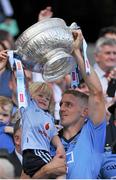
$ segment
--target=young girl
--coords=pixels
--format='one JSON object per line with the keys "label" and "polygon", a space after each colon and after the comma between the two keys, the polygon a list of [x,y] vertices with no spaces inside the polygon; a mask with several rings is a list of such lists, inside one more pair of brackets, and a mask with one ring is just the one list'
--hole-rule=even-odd
{"label": "young girl", "polygon": [[31,177],[43,166],[48,163],[51,159],[50,152],[50,142],[54,143],[53,144],[56,148],[56,154],[59,154],[63,156],[65,155],[65,152],[62,144],[58,136],[57,135],[57,130],[54,125],[54,119],[52,115],[54,103],[53,102],[53,94],[52,89],[48,84],[44,83],[33,82],[29,87],[30,94],[32,99],[30,99],[29,103],[27,108],[22,111],[22,127],[23,131],[22,138],[23,161],[23,168],[25,173]]}

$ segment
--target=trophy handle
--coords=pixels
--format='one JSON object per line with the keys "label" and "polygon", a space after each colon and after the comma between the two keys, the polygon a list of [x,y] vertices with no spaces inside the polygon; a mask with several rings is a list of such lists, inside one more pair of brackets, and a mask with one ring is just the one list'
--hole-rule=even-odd
{"label": "trophy handle", "polygon": [[71,31],[75,30],[80,29],[80,26],[76,25],[78,24],[74,22],[69,26],[69,28]]}

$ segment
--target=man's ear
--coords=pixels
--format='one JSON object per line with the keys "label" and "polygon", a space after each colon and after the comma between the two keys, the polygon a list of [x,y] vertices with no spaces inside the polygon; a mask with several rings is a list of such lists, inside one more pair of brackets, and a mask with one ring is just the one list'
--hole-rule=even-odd
{"label": "man's ear", "polygon": [[88,107],[84,108],[82,115],[83,118],[86,118],[88,115],[88,108],[86,108]]}
{"label": "man's ear", "polygon": [[97,64],[99,61],[99,54],[98,53],[94,53],[94,58]]}

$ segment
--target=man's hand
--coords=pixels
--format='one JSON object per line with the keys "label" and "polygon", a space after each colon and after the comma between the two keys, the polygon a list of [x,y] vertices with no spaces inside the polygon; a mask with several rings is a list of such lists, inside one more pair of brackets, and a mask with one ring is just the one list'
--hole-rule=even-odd
{"label": "man's hand", "polygon": [[44,166],[37,172],[36,173],[33,177],[34,179],[41,178],[41,179],[44,178],[56,178],[58,176],[64,175],[66,172],[66,163],[65,158],[61,157],[63,156],[57,155],[49,162],[49,163]]}
{"label": "man's hand", "polygon": [[53,13],[51,9],[53,9],[49,6],[45,8],[46,9],[41,10],[39,14],[38,15],[38,21],[39,21],[43,20],[47,18],[51,18],[53,15]]}
{"label": "man's hand", "polygon": [[73,33],[72,31],[74,40],[73,47],[74,51],[78,49],[80,49],[81,45],[82,45],[83,37],[82,33],[80,29],[76,30],[73,30]]}
{"label": "man's hand", "polygon": [[107,79],[109,80],[107,81],[111,81],[111,79],[116,79],[116,67],[114,67],[110,72],[108,75]]}
{"label": "man's hand", "polygon": [[58,155],[56,155],[52,160],[50,163],[49,171],[51,172],[51,175],[56,176],[60,176],[65,174],[66,172],[66,161],[65,157]]}

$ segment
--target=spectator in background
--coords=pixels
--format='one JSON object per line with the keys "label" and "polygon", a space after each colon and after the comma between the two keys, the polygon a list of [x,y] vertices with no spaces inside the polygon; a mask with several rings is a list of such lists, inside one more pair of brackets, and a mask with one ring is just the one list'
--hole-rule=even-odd
{"label": "spectator in background", "polygon": [[8,32],[13,36],[14,36],[18,35],[19,31],[18,27],[17,22],[13,17],[14,13],[12,5],[10,1],[11,0],[0,0],[0,29],[3,30],[7,31]]}
{"label": "spectator in background", "polygon": [[101,29],[100,30],[98,37],[100,38],[101,37],[105,37],[109,38],[116,39],[116,26],[107,26],[109,27],[105,27]]}
{"label": "spectator in background", "polygon": [[102,37],[103,38],[99,38],[96,43],[95,51],[94,55],[95,53],[95,58],[96,64],[95,62],[94,68],[100,80],[104,93],[106,94],[106,91],[108,87],[108,82],[107,78],[111,70],[115,67],[116,67],[116,40],[114,39]]}
{"label": "spectator in background", "polygon": [[111,114],[111,116],[109,120],[109,122],[107,126],[106,137],[106,145],[112,146],[112,145],[114,142],[116,138],[116,102],[115,100],[114,104],[111,105],[108,109],[108,110]]}
{"label": "spectator in background", "polygon": [[13,152],[14,148],[14,144],[13,139],[11,135],[13,134],[13,128],[10,124],[12,119],[12,115],[13,105],[12,100],[6,97],[0,96],[0,148],[5,148],[7,149],[9,153]]}
{"label": "spectator in background", "polygon": [[[110,51],[111,50],[107,51],[107,56],[108,58],[108,53],[109,55],[109,57],[111,60],[107,60],[109,59],[107,58],[106,61],[106,65],[109,61],[110,64],[110,61],[114,62],[114,63],[111,68],[111,70],[109,69],[107,73],[106,71],[106,79],[104,80],[108,81],[108,87],[106,84],[106,90],[107,96],[111,97],[115,97],[116,85],[116,62],[115,64],[116,60],[115,55],[116,55],[115,50],[115,43],[114,46],[113,50],[114,50],[112,54],[111,55]],[[116,40],[116,26],[108,26],[106,27],[105,27],[101,29],[100,30],[99,34],[99,38],[105,38],[103,37]],[[114,58],[113,58],[113,56],[114,53]],[[107,42],[106,45],[108,45]],[[112,57],[113,59],[112,59],[110,58]],[[110,106],[110,105],[111,104],[107,105]],[[103,85],[104,87],[104,82]]]}
{"label": "spectator in background", "polygon": [[6,31],[2,30],[0,30],[0,95],[2,96],[6,96],[11,98],[12,96],[12,91],[9,87],[9,83],[12,77],[12,75],[10,74],[12,74],[9,61],[8,60],[8,55],[7,53],[8,49],[12,49],[14,46],[14,40],[12,36]]}
{"label": "spectator in background", "polygon": [[8,151],[5,149],[0,149],[0,178],[3,179],[14,179],[15,177],[14,171],[14,167],[12,163],[10,162],[9,157]]}
{"label": "spectator in background", "polygon": [[[106,133],[106,138],[105,151],[103,160],[100,172],[100,179],[115,179],[116,177],[116,150],[114,154],[114,150],[111,151],[112,146],[116,139],[116,122],[115,124],[116,118],[115,109],[116,105],[115,103],[116,99],[115,94],[116,96],[116,27],[114,26],[108,26],[110,27],[106,27],[100,30],[99,39],[98,39],[96,44],[96,48],[98,51],[101,50],[97,54],[95,49],[95,57],[97,64],[95,67],[96,72],[98,75],[101,81],[102,86],[104,90],[104,92],[108,98],[105,99],[106,101],[107,114],[110,114],[107,116],[109,116],[107,124]],[[108,113],[110,112],[111,114]],[[104,76],[105,74],[105,78]]]}
{"label": "spectator in background", "polygon": [[10,97],[11,99],[12,95],[12,91],[9,86],[10,80],[11,82],[12,75],[9,62],[8,59],[7,50],[3,50],[1,51],[0,52],[0,95],[3,96]]}
{"label": "spectator in background", "polygon": [[13,152],[9,154],[9,158],[13,165],[14,165],[15,169],[15,176],[16,178],[20,178],[22,170],[22,159],[21,144],[21,131],[20,120],[21,119],[17,120],[14,126],[13,138],[14,140],[15,148]]}
{"label": "spectator in background", "polygon": [[12,35],[8,32],[5,30],[1,30],[0,28],[0,40],[4,45],[6,49],[14,49],[14,39]]}
{"label": "spectator in background", "polygon": [[116,179],[116,137],[115,135],[115,140],[113,144],[112,143],[112,147],[110,150],[110,147],[107,147],[105,151],[103,160],[99,176],[100,179]]}
{"label": "spectator in background", "polygon": [[4,158],[0,158],[0,179],[14,179],[15,175],[14,177],[14,168],[12,164],[9,160]]}
{"label": "spectator in background", "polygon": [[115,99],[116,89],[116,39],[109,38],[103,37],[102,37],[97,40],[95,50],[95,58],[96,62],[94,66],[94,68],[100,80],[104,93],[104,95],[106,103],[106,110],[110,106]]}
{"label": "spectator in background", "polygon": [[1,0],[0,3],[0,13],[1,21],[2,21],[7,17],[12,17],[14,12],[13,9],[12,5],[11,4],[10,0]]}

